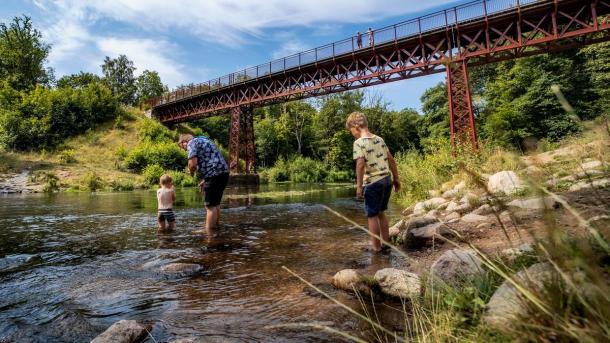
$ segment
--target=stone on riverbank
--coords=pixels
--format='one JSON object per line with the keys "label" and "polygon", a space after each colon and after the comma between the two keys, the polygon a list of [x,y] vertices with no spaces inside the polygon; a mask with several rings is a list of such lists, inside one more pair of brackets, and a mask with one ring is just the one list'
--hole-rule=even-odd
{"label": "stone on riverbank", "polygon": [[444,223],[437,222],[437,223],[430,224],[425,226],[405,230],[401,233],[400,238],[404,246],[413,249],[417,249],[427,245],[436,239],[442,237],[443,235],[448,233],[448,229],[444,225]]}
{"label": "stone on riverbank", "polygon": [[495,174],[491,175],[488,181],[487,187],[490,192],[495,193],[502,193],[508,195],[518,192],[524,188],[524,185],[521,179],[512,171],[502,171]]}
{"label": "stone on riverbank", "polygon": [[517,199],[513,200],[506,205],[512,207],[523,209],[534,210],[552,209],[556,209],[560,207],[560,203],[555,200],[554,198],[550,197],[538,197],[534,198],[522,199]]}
{"label": "stone on riverbank", "polygon": [[359,288],[359,284],[362,277],[360,273],[353,269],[345,269],[336,273],[333,277],[331,281],[332,285],[339,289],[344,290],[349,292],[353,292],[354,290]]}
{"label": "stone on riverbank", "polygon": [[379,270],[375,273],[374,278],[377,282],[382,292],[395,297],[408,298],[419,296],[421,291],[421,283],[418,275],[406,271],[393,268],[386,268]]}
{"label": "stone on riverbank", "polygon": [[147,330],[150,331],[150,326],[145,325],[133,320],[120,320],[112,325],[101,334],[92,340],[91,343],[133,343],[142,341],[147,336]]}
{"label": "stone on riverbank", "polygon": [[[484,322],[498,329],[508,329],[514,320],[527,314],[527,306],[523,297],[519,291],[507,280],[494,292],[486,307],[486,312],[483,318]],[[524,270],[519,272],[513,276],[514,280],[525,287],[530,290],[539,291],[543,288],[545,282],[548,282],[555,274],[552,265],[548,263],[537,263]]]}
{"label": "stone on riverbank", "polygon": [[483,272],[481,259],[473,252],[468,250],[453,249],[445,252],[432,264],[431,269],[432,276],[441,280],[447,283],[459,282]]}

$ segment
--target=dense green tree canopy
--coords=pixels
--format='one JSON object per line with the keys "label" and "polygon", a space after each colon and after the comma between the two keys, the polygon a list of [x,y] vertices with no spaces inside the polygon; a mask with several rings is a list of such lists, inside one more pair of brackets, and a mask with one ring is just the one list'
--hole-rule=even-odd
{"label": "dense green tree canopy", "polygon": [[46,69],[44,65],[50,51],[50,46],[43,42],[41,33],[33,27],[31,19],[26,16],[21,17],[15,17],[10,24],[0,23],[0,80],[4,80],[13,88],[17,90],[24,90],[33,88],[38,84],[48,84],[53,78],[51,69]]}
{"label": "dense green tree canopy", "polygon": [[106,55],[103,65],[101,66],[104,76],[104,80],[116,96],[121,103],[130,105],[135,103],[137,90],[135,82],[134,72],[136,69],[132,61],[128,59],[126,55],[120,55],[119,57],[112,59]]}
{"label": "dense green tree canopy", "polygon": [[156,71],[144,70],[141,75],[137,77],[136,84],[136,92],[137,102],[140,103],[155,97],[157,97],[168,91],[168,87],[163,84],[159,75]]}

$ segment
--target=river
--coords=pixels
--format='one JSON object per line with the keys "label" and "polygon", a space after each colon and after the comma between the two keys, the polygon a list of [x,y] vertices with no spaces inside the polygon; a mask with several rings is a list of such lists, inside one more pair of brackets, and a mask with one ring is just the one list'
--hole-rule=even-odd
{"label": "river", "polygon": [[[119,319],[133,319],[151,323],[153,328],[147,342],[164,342],[185,337],[204,337],[206,341],[237,342],[314,342],[339,340],[335,335],[310,329],[269,327],[277,324],[317,322],[364,337],[370,334],[368,326],[330,301],[320,296],[281,268],[285,266],[355,308],[362,307],[351,296],[333,290],[329,283],[333,273],[346,268],[357,268],[371,273],[380,268],[405,264],[398,256],[373,254],[368,247],[368,235],[324,209],[323,203],[361,224],[366,224],[361,202],[355,201],[353,188],[343,185],[302,185],[281,184],[247,188],[229,188],[223,201],[222,224],[218,237],[208,238],[200,231],[204,220],[201,195],[193,190],[179,190],[175,207],[178,222],[175,233],[158,235],[156,225],[156,200],[154,191],[142,191],[92,194],[78,193],[11,195],[0,197],[0,342],[87,342]],[[171,262],[197,263],[204,267],[202,272],[192,276],[176,276],[160,271],[160,267]],[[390,218],[398,217],[399,209],[394,203],[389,210]]]}

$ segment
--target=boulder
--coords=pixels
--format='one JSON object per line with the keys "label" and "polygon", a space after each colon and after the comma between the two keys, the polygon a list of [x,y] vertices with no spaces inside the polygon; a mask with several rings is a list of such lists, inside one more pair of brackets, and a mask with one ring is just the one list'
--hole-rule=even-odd
{"label": "boulder", "polygon": [[462,281],[483,272],[481,259],[473,252],[468,250],[453,249],[445,252],[432,264],[431,269],[432,276],[445,282],[450,283]]}
{"label": "boulder", "polygon": [[437,197],[435,198],[429,199],[425,201],[420,202],[415,205],[413,213],[418,214],[422,214],[426,212],[431,209],[434,209],[443,204],[447,202],[447,200],[441,197]]}
{"label": "boulder", "polygon": [[443,236],[449,233],[449,230],[445,227],[443,223],[438,222],[421,227],[408,229],[402,232],[400,237],[402,242],[406,247],[414,249],[423,247],[434,241],[434,240]]}
{"label": "boulder", "polygon": [[573,185],[569,188],[569,191],[574,192],[593,187],[594,188],[602,188],[606,187],[610,185],[610,179],[606,178],[607,179],[602,179],[591,181],[593,182],[586,181],[582,181]]}
{"label": "boulder", "polygon": [[502,171],[492,175],[489,179],[487,185],[488,190],[493,193],[503,193],[507,195],[513,194],[519,191],[524,188],[524,185],[520,178],[512,171]]}
{"label": "boulder", "polygon": [[147,335],[147,330],[150,331],[150,327],[133,320],[120,320],[112,325],[105,331],[90,342],[93,343],[133,343],[142,341]]}
{"label": "boulder", "polygon": [[453,187],[453,190],[457,192],[456,193],[461,191],[465,189],[466,189],[466,183],[465,181],[461,181]]}
{"label": "boulder", "polygon": [[458,212],[452,212],[445,216],[444,221],[447,222],[451,222],[459,220],[461,216]]}
{"label": "boulder", "polygon": [[161,267],[160,269],[162,272],[184,276],[191,276],[200,273],[204,269],[202,265],[191,263],[171,263]]}
{"label": "boulder", "polygon": [[458,192],[453,189],[452,189],[445,191],[442,195],[442,197],[446,199],[450,199],[455,198],[458,194]]}
{"label": "boulder", "polygon": [[597,169],[602,169],[600,168],[604,167],[604,163],[598,160],[591,160],[593,161],[588,161],[584,163],[580,164],[579,169],[586,171]]}
{"label": "boulder", "polygon": [[451,201],[453,202],[449,202],[445,210],[448,212],[457,212],[461,214],[462,214],[469,211],[472,207],[470,203],[468,202],[462,203],[458,203]]}
{"label": "boulder", "polygon": [[501,255],[508,259],[509,261],[513,261],[517,258],[523,255],[533,253],[533,248],[530,244],[524,243],[518,247],[505,249],[501,251]]}
{"label": "boulder", "polygon": [[493,213],[493,209],[489,204],[485,204],[483,205],[482,205],[472,212],[472,214],[484,216],[489,214]]}
{"label": "boulder", "polygon": [[379,270],[375,273],[374,277],[383,293],[396,297],[405,298],[412,298],[420,295],[421,291],[421,283],[418,275],[406,271],[393,268],[386,268]]}
{"label": "boulder", "polygon": [[487,221],[488,218],[484,216],[472,213],[470,213],[461,217],[461,221],[465,222],[466,223],[478,223],[482,222]]}
{"label": "boulder", "polygon": [[[483,317],[483,321],[493,327],[500,329],[508,329],[514,320],[527,314],[527,306],[520,292],[516,289],[512,283],[507,280],[503,282],[499,288],[494,293],[490,299],[486,307],[486,311]],[[551,280],[556,275],[552,266],[550,263],[537,263],[524,270],[519,272],[513,276],[513,280],[527,288],[539,291],[543,288],[545,282]]]}
{"label": "boulder", "polygon": [[345,269],[336,273],[333,277],[331,281],[332,285],[339,289],[351,292],[359,288],[359,284],[361,279],[360,273],[353,269]]}
{"label": "boulder", "polygon": [[517,199],[513,200],[506,205],[512,207],[523,209],[535,210],[550,209],[555,209],[561,207],[560,203],[556,201],[553,197],[538,197],[534,198],[522,199]]}
{"label": "boulder", "polygon": [[431,224],[439,222],[437,218],[429,216],[423,216],[419,217],[415,217],[410,219],[406,221],[404,226],[403,229],[407,230],[422,227]]}
{"label": "boulder", "polygon": [[405,220],[399,220],[399,221],[389,228],[389,237],[394,237],[399,235],[399,234],[403,229],[405,225]]}

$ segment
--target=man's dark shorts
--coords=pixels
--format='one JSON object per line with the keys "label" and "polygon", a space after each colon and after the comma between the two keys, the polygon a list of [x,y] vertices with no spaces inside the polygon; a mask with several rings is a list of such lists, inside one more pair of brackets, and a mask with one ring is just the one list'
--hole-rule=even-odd
{"label": "man's dark shorts", "polygon": [[205,195],[204,195],[206,207],[214,207],[220,205],[223,193],[228,183],[229,177],[229,173],[224,173],[206,179],[205,182],[204,189]]}
{"label": "man's dark shorts", "polygon": [[376,216],[381,212],[387,210],[392,188],[392,181],[390,176],[388,176],[371,184],[365,186],[363,192],[364,192],[365,212],[368,217],[372,217]]}

